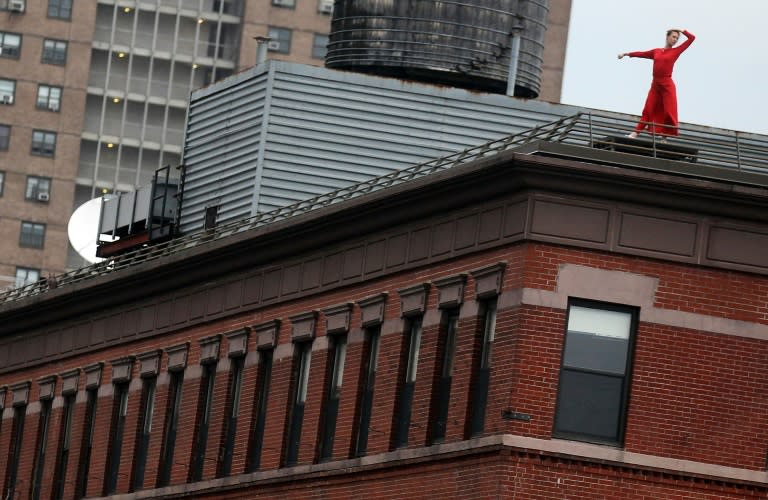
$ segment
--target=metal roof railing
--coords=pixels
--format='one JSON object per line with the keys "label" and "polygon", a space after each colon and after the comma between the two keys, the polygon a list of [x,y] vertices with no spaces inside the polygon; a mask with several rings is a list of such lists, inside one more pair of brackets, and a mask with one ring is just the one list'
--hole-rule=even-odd
{"label": "metal roof railing", "polygon": [[[635,121],[606,113],[580,112],[511,136],[489,142],[324,194],[249,218],[226,223],[211,229],[178,236],[170,240],[146,246],[110,259],[0,293],[0,304],[38,295],[52,289],[77,283],[154,260],[296,216],[395,186],[470,162],[539,141],[555,142],[590,147],[605,136],[624,135],[635,126]],[[730,170],[755,172],[765,174],[768,185],[768,138],[736,132],[704,131],[700,128],[680,127],[681,136],[673,139],[675,144],[697,149],[697,163]],[[655,156],[657,139],[653,136],[649,156]]]}

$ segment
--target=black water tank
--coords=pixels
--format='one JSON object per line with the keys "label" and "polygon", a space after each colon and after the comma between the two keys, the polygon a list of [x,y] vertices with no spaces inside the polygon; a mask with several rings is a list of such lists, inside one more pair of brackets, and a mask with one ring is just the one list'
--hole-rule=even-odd
{"label": "black water tank", "polygon": [[522,27],[515,91],[516,96],[530,98],[537,97],[540,89],[544,34],[549,6],[548,0],[472,0],[454,1],[422,0],[335,0],[326,64],[330,68],[351,70],[388,76],[394,76],[493,92],[506,92],[510,58],[511,34],[516,26]]}

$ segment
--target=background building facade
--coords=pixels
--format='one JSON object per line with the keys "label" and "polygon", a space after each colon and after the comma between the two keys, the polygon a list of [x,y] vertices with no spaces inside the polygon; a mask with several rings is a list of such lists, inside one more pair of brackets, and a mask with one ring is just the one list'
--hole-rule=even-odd
{"label": "background building facade", "polygon": [[[133,2],[70,0],[1,0],[0,5],[0,94],[9,96],[0,106],[0,206],[4,215],[0,222],[0,286],[20,284],[85,263],[67,243],[67,222],[74,208],[101,193],[129,191],[149,183],[155,170],[163,165],[177,166],[181,161],[184,130],[190,91],[254,65],[256,58],[255,36],[271,36],[269,57],[322,66],[332,10],[326,0],[158,0],[154,2]],[[559,101],[571,0],[552,1],[543,63],[542,100]]]}

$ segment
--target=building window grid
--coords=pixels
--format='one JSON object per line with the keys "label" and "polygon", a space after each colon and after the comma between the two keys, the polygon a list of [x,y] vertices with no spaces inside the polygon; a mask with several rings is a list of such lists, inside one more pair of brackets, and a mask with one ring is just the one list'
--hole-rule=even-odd
{"label": "building window grid", "polygon": [[72,0],[48,0],[47,14],[49,18],[61,19],[66,20],[70,20],[72,13]]}
{"label": "building window grid", "polygon": [[325,59],[327,52],[327,48],[329,37],[327,34],[321,34],[315,33],[313,37],[312,57],[318,59]]}
{"label": "building window grid", "polygon": [[638,311],[633,307],[575,299],[570,299],[568,308],[553,431],[555,437],[619,446],[623,446],[624,430],[631,372],[635,333],[637,328]]}
{"label": "building window grid", "polygon": [[0,32],[0,57],[14,59],[18,59],[20,55],[22,36],[16,33]]}
{"label": "building window grid", "polygon": [[43,43],[43,48],[41,58],[41,62],[46,64],[61,65],[65,65],[66,63],[68,46],[68,42],[61,40],[49,39],[45,39]]}
{"label": "building window grid", "polygon": [[62,87],[46,85],[47,84],[39,84],[36,103],[36,109],[46,110],[56,112],[60,112],[62,94],[63,90]]}
{"label": "building window grid", "polygon": [[50,197],[51,187],[51,178],[35,176],[29,175],[27,179],[25,194],[25,199],[28,200],[43,202],[48,202]]}
{"label": "building window grid", "polygon": [[55,153],[57,134],[54,132],[39,130],[33,130],[32,136],[31,151],[33,155],[48,157],[53,157]]}
{"label": "building window grid", "polygon": [[21,287],[33,283],[37,282],[40,278],[40,270],[35,268],[17,267],[15,277],[15,287]]}
{"label": "building window grid", "polygon": [[292,31],[291,29],[278,27],[269,27],[268,32],[268,36],[270,40],[268,43],[268,51],[286,54],[291,52]]}
{"label": "building window grid", "polygon": [[69,458],[69,453],[71,445],[71,440],[73,420],[75,405],[75,394],[69,394],[64,396],[63,407],[63,412],[61,426],[59,448],[53,485],[53,499],[60,500],[64,498],[64,490],[66,483],[66,474]]}
{"label": "building window grid", "polygon": [[52,399],[41,400],[41,410],[39,418],[37,444],[33,466],[31,500],[39,500],[40,496],[40,492],[43,480],[43,473],[45,462],[45,451],[47,446],[50,418],[52,407]]}
{"label": "building window grid", "polygon": [[13,104],[15,96],[16,84],[15,80],[4,79],[0,78],[0,104]]}

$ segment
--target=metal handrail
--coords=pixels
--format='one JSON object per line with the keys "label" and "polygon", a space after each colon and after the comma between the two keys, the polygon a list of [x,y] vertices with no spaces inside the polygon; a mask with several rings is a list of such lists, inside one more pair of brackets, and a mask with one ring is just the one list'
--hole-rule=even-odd
{"label": "metal handrail", "polygon": [[[597,137],[624,135],[638,122],[628,118],[604,113],[580,112],[510,136],[495,140],[451,154],[396,171],[283,207],[248,218],[226,223],[211,229],[179,236],[171,240],[144,247],[110,259],[17,288],[0,293],[0,304],[41,294],[53,288],[65,286],[108,274],[219,240],[235,234],[261,227],[302,214],[372,193],[494,154],[513,149],[535,141],[545,141],[592,147]],[[756,136],[747,139],[743,133],[706,131],[683,125],[679,127],[681,135],[670,140],[675,144],[697,149],[697,163],[720,168],[764,174],[768,185],[768,137]],[[656,137],[652,137],[651,154],[656,155],[659,151]],[[751,157],[744,152],[752,152]]]}

